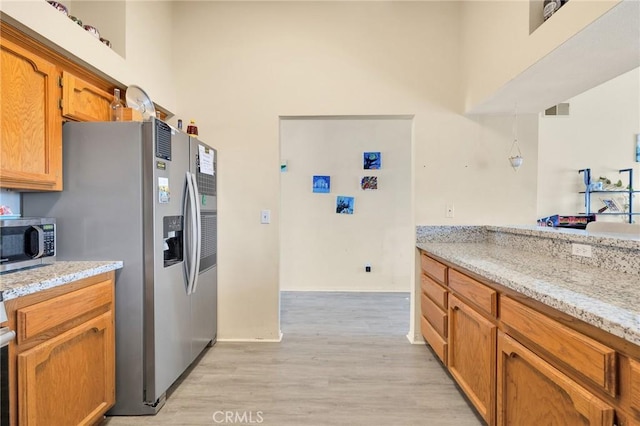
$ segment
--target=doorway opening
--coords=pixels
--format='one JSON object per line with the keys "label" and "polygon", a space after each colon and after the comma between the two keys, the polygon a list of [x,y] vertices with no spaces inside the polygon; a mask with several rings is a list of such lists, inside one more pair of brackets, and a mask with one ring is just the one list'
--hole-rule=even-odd
{"label": "doorway opening", "polygon": [[[414,269],[415,233],[412,214],[412,138],[413,124],[411,116],[316,116],[312,117],[280,117],[280,153],[281,165],[280,188],[280,257],[281,329],[284,334],[305,327],[311,332],[314,324],[304,324],[302,317],[297,321],[296,309],[317,309],[315,320],[327,324],[336,320],[334,332],[345,330],[355,334],[385,329],[377,322],[384,321],[395,325],[386,331],[406,336],[409,329],[410,297]],[[343,304],[343,309],[323,316],[321,307],[328,304],[335,308]],[[367,323],[367,308],[380,314]],[[389,315],[385,321],[386,309]]]}

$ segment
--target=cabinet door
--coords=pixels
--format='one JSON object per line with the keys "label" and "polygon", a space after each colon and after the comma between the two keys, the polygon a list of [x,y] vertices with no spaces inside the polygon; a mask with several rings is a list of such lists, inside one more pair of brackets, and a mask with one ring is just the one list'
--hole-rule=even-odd
{"label": "cabinet door", "polygon": [[115,401],[115,374],[113,311],[109,311],[18,355],[18,400],[20,425],[82,425],[95,423]]}
{"label": "cabinet door", "polygon": [[113,95],[105,91],[70,73],[65,71],[63,74],[63,116],[72,120],[79,121],[110,121],[110,104],[113,98]]}
{"label": "cabinet door", "polygon": [[0,145],[0,181],[3,188],[41,190],[62,190],[62,120],[58,103],[60,99],[59,70],[55,65],[3,36],[0,40],[0,99],[0,126],[1,130]]}
{"label": "cabinet door", "polygon": [[630,379],[629,380],[631,385],[630,392],[631,408],[640,415],[640,362],[630,359],[629,362]]}
{"label": "cabinet door", "polygon": [[500,332],[498,339],[498,361],[497,414],[498,425],[536,426],[541,425],[613,425],[614,409],[560,372],[506,334]]}
{"label": "cabinet door", "polygon": [[464,392],[469,398],[489,426],[495,424],[495,377],[496,355],[496,326],[462,301],[451,294],[449,300],[449,325],[448,366],[452,374]]}

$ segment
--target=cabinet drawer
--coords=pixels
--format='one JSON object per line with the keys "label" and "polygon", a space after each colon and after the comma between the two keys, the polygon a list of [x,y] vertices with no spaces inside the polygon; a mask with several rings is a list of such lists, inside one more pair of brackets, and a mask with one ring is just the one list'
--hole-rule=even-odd
{"label": "cabinet drawer", "polygon": [[443,285],[446,285],[446,273],[447,267],[444,265],[430,258],[423,253],[421,256],[421,265],[423,272],[435,280]]}
{"label": "cabinet drawer", "polygon": [[430,299],[429,299],[425,294],[421,294],[421,308],[422,314],[430,323],[438,333],[438,334],[444,338],[446,338],[447,334],[447,316],[446,312],[441,309]]}
{"label": "cabinet drawer", "polygon": [[496,307],[497,295],[496,291],[469,277],[452,269],[449,269],[448,278],[449,287],[459,295],[471,302],[486,313],[493,316],[496,316]]}
{"label": "cabinet drawer", "polygon": [[425,294],[441,308],[445,310],[447,309],[447,290],[426,275],[422,274],[421,277],[421,287],[424,294]]}
{"label": "cabinet drawer", "polygon": [[500,317],[502,322],[520,333],[527,339],[545,350],[551,355],[583,375],[602,388],[611,395],[616,396],[616,355],[614,350],[555,321],[540,313],[506,297],[502,297]]}
{"label": "cabinet drawer", "polygon": [[78,290],[26,307],[17,310],[17,343],[20,344],[29,339],[66,322],[86,314],[98,308],[112,303],[112,294],[111,281],[109,280]]}
{"label": "cabinet drawer", "polygon": [[447,365],[447,344],[446,340],[441,337],[429,323],[422,315],[420,319],[421,323],[421,331],[423,336],[427,342],[433,350],[443,363],[445,365]]}

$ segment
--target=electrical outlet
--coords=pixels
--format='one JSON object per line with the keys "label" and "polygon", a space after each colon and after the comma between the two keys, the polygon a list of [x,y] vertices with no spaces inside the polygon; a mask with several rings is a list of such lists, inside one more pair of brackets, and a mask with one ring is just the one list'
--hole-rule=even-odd
{"label": "electrical outlet", "polygon": [[371,265],[368,263],[366,263],[365,266],[365,272],[371,272]]}
{"label": "electrical outlet", "polygon": [[445,217],[449,218],[453,218],[454,216],[454,205],[452,204],[446,204],[446,210]]}
{"label": "electrical outlet", "polygon": [[592,257],[592,248],[590,245],[586,245],[582,244],[572,243],[572,254],[576,256],[588,257]]}

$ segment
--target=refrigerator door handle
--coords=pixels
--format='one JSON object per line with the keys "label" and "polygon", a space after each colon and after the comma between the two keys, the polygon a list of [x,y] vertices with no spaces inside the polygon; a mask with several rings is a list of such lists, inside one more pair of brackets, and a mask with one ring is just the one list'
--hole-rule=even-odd
{"label": "refrigerator door handle", "polygon": [[186,172],[187,194],[184,207],[184,221],[189,223],[189,230],[191,234],[185,255],[186,260],[185,265],[187,276],[187,294],[192,294],[194,282],[197,275],[197,267],[196,263],[197,255],[197,243],[199,239],[199,235],[197,233],[197,227],[196,200],[194,191],[192,175],[190,172]]}
{"label": "refrigerator door handle", "polygon": [[193,182],[192,186],[194,191],[194,202],[196,214],[196,220],[195,218],[196,228],[196,238],[195,265],[195,270],[192,288],[191,293],[195,293],[197,288],[201,257],[202,234],[201,229],[201,212],[199,196],[199,191],[197,183],[196,174],[191,172],[192,183]]}

